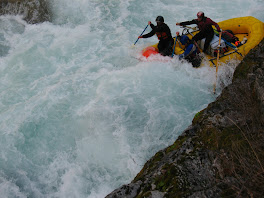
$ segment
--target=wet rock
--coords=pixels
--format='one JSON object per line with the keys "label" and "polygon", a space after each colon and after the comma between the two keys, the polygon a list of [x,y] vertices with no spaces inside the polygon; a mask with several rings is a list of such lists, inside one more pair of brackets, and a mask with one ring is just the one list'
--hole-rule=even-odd
{"label": "wet rock", "polygon": [[39,23],[51,20],[51,16],[49,11],[48,2],[47,0],[0,0],[0,15],[6,15],[4,14],[13,15],[22,15],[25,21],[32,24]]}
{"label": "wet rock", "polygon": [[132,184],[124,185],[123,186],[116,190],[111,194],[106,197],[107,198],[115,198],[119,197],[126,198],[134,198],[138,193],[139,188],[140,190],[140,185],[143,183],[140,181],[137,182]]}

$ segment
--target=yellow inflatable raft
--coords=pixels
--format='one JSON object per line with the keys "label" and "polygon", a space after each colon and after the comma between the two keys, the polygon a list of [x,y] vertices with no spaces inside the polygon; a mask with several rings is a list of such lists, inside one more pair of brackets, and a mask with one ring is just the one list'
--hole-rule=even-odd
{"label": "yellow inflatable raft", "polygon": [[[251,16],[246,17],[242,17],[229,19],[218,23],[218,24],[222,30],[231,30],[234,34],[241,41],[246,37],[247,42],[241,46],[237,47],[232,43],[231,45],[227,42],[229,45],[226,45],[227,49],[225,53],[220,54],[219,63],[228,63],[231,59],[242,60],[247,53],[253,48],[261,42],[264,37],[264,23],[261,21]],[[217,58],[210,54],[206,54],[206,56],[203,60],[202,65],[208,65],[208,60],[211,66],[215,66]],[[175,52],[176,55],[182,54],[184,51],[184,46],[180,45],[180,43],[176,41]],[[188,28],[185,34],[190,38],[191,38],[200,31],[198,31]],[[151,46],[153,51],[158,51],[157,44]],[[148,47],[143,50],[141,54],[146,53],[146,49],[151,49]],[[219,42],[219,37],[218,39],[217,46]],[[197,44],[201,45],[201,42]],[[152,53],[154,54],[158,52]],[[147,54],[150,55],[150,53]],[[184,30],[183,33],[184,35]]]}

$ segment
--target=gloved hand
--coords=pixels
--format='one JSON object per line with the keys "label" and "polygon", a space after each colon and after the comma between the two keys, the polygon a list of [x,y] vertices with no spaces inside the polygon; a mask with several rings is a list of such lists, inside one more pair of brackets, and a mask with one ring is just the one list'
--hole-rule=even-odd
{"label": "gloved hand", "polygon": [[144,38],[142,36],[138,36],[138,38]]}

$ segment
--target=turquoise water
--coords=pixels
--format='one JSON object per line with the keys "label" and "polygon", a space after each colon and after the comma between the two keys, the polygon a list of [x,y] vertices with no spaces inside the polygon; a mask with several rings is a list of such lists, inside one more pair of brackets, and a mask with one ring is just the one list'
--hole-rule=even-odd
{"label": "turquoise water", "polygon": [[260,0],[211,1],[207,0],[198,1],[188,0],[183,1],[167,0],[162,1],[156,0],[147,1],[131,0],[52,0],[51,5],[53,18],[51,22],[35,25],[26,24],[19,16],[0,16],[0,172],[0,197],[75,197],[102,198],[120,185],[130,182],[141,169],[146,161],[158,151],[173,143],[176,139],[191,123],[192,119],[197,112],[203,109],[219,95],[224,87],[231,83],[233,72],[238,62],[234,62],[219,68],[217,87],[217,94],[213,94],[213,83],[215,79],[215,69],[207,67],[195,69],[189,64],[174,58],[155,57],[147,61],[141,57],[140,52],[144,47],[157,42],[157,38],[140,39],[134,48],[131,47],[150,19],[153,23],[157,15],[163,15],[173,34],[183,30],[174,23],[195,18],[197,12],[202,10],[216,22],[235,17],[250,15],[264,21],[264,2]]}

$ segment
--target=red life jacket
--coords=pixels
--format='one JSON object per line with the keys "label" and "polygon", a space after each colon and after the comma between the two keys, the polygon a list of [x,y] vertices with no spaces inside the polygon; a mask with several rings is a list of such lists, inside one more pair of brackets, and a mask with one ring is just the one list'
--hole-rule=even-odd
{"label": "red life jacket", "polygon": [[156,34],[159,40],[164,40],[168,38],[168,36],[166,32],[156,32]]}

